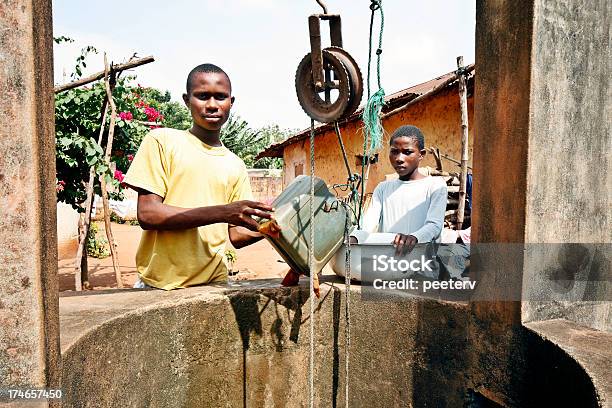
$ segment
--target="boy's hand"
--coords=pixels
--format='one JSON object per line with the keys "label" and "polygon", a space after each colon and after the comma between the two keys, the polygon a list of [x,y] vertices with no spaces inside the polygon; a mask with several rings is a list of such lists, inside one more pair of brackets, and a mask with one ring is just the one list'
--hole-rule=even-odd
{"label": "boy's hand", "polygon": [[263,223],[258,226],[258,232],[262,234],[276,239],[280,238],[281,227],[279,225],[276,220],[272,219]]}
{"label": "boy's hand", "polygon": [[258,231],[259,224],[251,216],[257,216],[262,218],[269,219],[273,216],[269,213],[274,209],[270,206],[260,202],[245,200],[242,201],[237,201],[224,206],[225,213],[224,218],[227,223],[239,226],[242,226],[254,231]]}
{"label": "boy's hand", "polygon": [[393,244],[396,249],[395,255],[399,255],[403,256],[411,252],[416,244],[418,243],[418,239],[412,235],[397,234],[393,242]]}

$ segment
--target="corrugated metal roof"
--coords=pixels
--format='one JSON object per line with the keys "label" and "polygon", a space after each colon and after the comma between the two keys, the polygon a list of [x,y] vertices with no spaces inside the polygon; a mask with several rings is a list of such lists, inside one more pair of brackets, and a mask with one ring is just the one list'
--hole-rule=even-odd
{"label": "corrugated metal roof", "polygon": [[[453,81],[444,86],[440,86],[456,75],[456,71],[453,71],[428,81],[405,89],[386,96],[382,113],[390,112],[405,105],[415,98],[434,91],[432,95],[447,87],[456,86],[457,81]],[[309,137],[310,132],[310,128],[307,128],[279,143],[273,144],[258,154],[255,158],[259,159],[265,157],[282,157],[283,153],[284,147],[305,139]],[[356,112],[347,118],[339,121],[339,126],[359,120],[364,107],[362,104]],[[320,124],[315,127],[315,137],[334,127],[333,124]],[[472,70],[472,76],[474,73],[474,65],[472,64],[466,67],[467,70]]]}

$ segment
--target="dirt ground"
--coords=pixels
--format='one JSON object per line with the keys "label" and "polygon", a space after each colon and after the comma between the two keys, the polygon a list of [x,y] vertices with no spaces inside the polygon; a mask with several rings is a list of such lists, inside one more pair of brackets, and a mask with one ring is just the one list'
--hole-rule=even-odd
{"label": "dirt ground", "polygon": [[[237,261],[234,268],[239,271],[238,279],[260,279],[279,278],[279,282],[289,268],[283,260],[265,239],[250,246],[237,250]],[[138,226],[112,223],[113,235],[116,241],[123,284],[125,288],[131,288],[137,277],[135,263],[135,254],[139,243],[142,229]],[[117,288],[116,280],[112,265],[112,260],[110,256],[103,259],[88,257],[88,266],[90,281],[94,290],[100,290],[112,288]],[[75,258],[59,259],[58,263],[59,285],[60,291],[69,291],[74,290],[74,272]],[[100,234],[105,237],[104,224],[100,222],[99,227]]]}

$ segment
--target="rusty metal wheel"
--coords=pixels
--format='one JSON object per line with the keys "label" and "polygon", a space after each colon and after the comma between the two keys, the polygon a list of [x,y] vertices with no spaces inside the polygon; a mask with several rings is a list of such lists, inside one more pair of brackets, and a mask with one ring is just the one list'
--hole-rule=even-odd
{"label": "rusty metal wheel", "polygon": [[341,60],[349,76],[350,86],[350,90],[349,103],[345,111],[342,115],[342,119],[354,113],[359,106],[359,105],[363,96],[363,81],[361,72],[358,65],[352,56],[344,49],[337,47],[329,47],[325,49],[331,52]]}
{"label": "rusty metal wheel", "polygon": [[[305,56],[300,63],[296,72],[295,80],[295,84],[298,100],[302,108],[308,116],[320,122],[327,123],[334,122],[343,116],[350,103],[350,99],[351,91],[349,74],[343,62],[344,58],[338,53],[326,50],[322,50],[323,62],[323,67],[326,72],[325,85],[326,91],[319,92],[315,87],[313,81],[311,57],[310,53]],[[333,90],[337,90],[337,95],[332,102],[330,95]],[[322,99],[320,93],[326,94]]]}

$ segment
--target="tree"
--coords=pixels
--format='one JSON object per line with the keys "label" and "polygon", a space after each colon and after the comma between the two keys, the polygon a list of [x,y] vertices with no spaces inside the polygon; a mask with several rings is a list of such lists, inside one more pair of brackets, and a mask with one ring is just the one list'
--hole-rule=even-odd
{"label": "tree", "polygon": [[253,167],[255,161],[255,157],[258,151],[258,147],[265,143],[264,137],[259,132],[248,127],[248,123],[236,115],[231,115],[226,123],[221,130],[221,134],[220,138],[223,144],[231,151],[242,159],[249,168]]}
{"label": "tree", "polygon": [[[76,88],[56,95],[55,108],[56,141],[57,199],[70,204],[79,211],[83,211],[82,204],[86,197],[86,186],[89,176],[89,169],[93,166],[97,175],[106,177],[107,184],[115,186],[110,197],[121,198],[120,184],[127,169],[144,136],[150,128],[163,126],[164,116],[153,106],[157,101],[148,98],[141,88],[131,85],[132,77],[119,79],[113,93],[118,112],[110,167],[104,162],[102,148],[97,143],[102,117],[102,106],[105,95],[104,86],[101,82],[89,87]],[[94,190],[99,194],[100,188],[97,182]],[[107,117],[105,128],[107,129],[111,117]],[[103,141],[109,132],[106,130]]]}
{"label": "tree", "polygon": [[171,101],[162,105],[160,108],[161,113],[164,115],[164,126],[171,128],[178,129],[188,129],[191,127],[192,121],[191,115],[183,103],[175,102],[176,101]]}
{"label": "tree", "polygon": [[263,158],[259,160],[255,160],[256,155],[266,148],[271,144],[283,140],[289,135],[293,133],[291,130],[286,130],[280,129],[278,125],[267,126],[256,130],[249,127],[247,122],[236,115],[232,115],[224,126],[221,131],[221,140],[227,148],[242,159],[248,168],[282,168],[282,159],[276,158]]}
{"label": "tree", "polygon": [[[269,125],[260,129],[260,132],[266,137],[266,144],[257,152],[259,153],[272,144],[276,144],[285,140],[296,133],[298,131],[294,129],[283,129],[276,125]],[[263,157],[255,163],[255,168],[268,168],[281,169],[283,166],[283,159],[279,158]]]}

